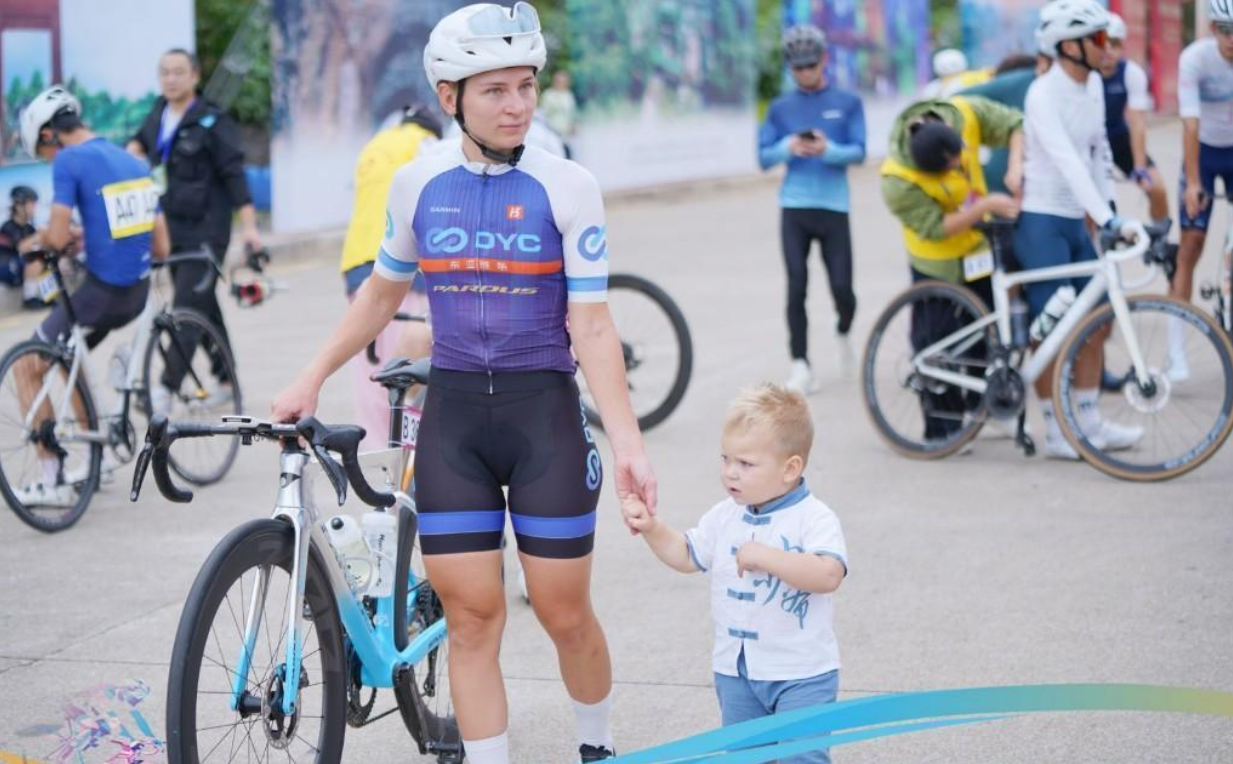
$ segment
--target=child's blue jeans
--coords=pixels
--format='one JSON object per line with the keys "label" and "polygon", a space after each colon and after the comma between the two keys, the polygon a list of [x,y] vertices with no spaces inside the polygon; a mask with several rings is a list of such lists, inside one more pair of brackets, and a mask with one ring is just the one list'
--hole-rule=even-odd
{"label": "child's blue jeans", "polygon": [[[714,681],[720,705],[723,726],[730,725],[756,718],[835,701],[837,697],[839,671],[835,670],[817,676],[796,680],[772,681],[752,680],[748,678],[743,651],[738,659],[739,678],[716,673]],[[780,759],[780,764],[830,764],[831,760],[827,749]]]}

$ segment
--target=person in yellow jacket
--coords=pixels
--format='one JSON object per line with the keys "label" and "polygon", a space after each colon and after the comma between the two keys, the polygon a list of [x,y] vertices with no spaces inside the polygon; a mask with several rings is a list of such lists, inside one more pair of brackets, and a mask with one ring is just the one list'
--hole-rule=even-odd
{"label": "person in yellow jacket", "polygon": [[[386,229],[387,196],[396,171],[414,159],[441,136],[441,125],[431,113],[420,105],[406,107],[400,123],[377,133],[362,149],[355,167],[355,192],[352,215],[348,226],[340,264],[348,300],[352,300],[372,272]],[[427,357],[431,348],[431,331],[426,324],[392,322],[375,341],[378,364],[371,363],[366,354],[358,355],[351,360],[357,420],[368,431],[362,447],[368,449],[385,448],[389,426],[389,405],[385,390],[368,378],[392,357]],[[414,281],[399,310],[405,313],[421,316],[429,311],[422,278]]]}
{"label": "person in yellow jacket", "polygon": [[[987,216],[1018,217],[1018,202],[1007,194],[989,193],[979,158],[979,147],[1010,148],[1005,184],[1013,193],[1021,192],[1023,155],[1022,112],[980,97],[955,96],[948,99],[918,102],[900,114],[892,129],[889,155],[881,167],[883,198],[902,226],[913,282],[930,279],[968,286],[989,305],[992,301],[990,278],[994,266],[985,237],[973,227]],[[942,393],[922,392],[922,409],[925,415],[925,437],[943,439],[962,424],[962,417],[946,417],[945,412],[961,412],[968,406],[964,394],[954,388]],[[944,307],[922,301],[913,306],[912,343],[916,351],[961,328]]]}

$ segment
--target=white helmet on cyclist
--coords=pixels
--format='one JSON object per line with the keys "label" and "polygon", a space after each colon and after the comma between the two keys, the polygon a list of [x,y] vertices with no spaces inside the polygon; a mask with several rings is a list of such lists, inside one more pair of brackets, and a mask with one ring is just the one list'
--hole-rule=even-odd
{"label": "white helmet on cyclist", "polygon": [[528,2],[518,2],[511,8],[492,3],[473,4],[449,14],[434,27],[424,51],[424,67],[429,82],[434,90],[439,82],[458,82],[476,74],[513,67],[529,66],[541,71],[547,62],[547,51],[537,12]]}
{"label": "white helmet on cyclist", "polygon": [[55,117],[64,113],[71,113],[80,116],[82,111],[80,101],[61,86],[56,84],[36,96],[21,112],[19,130],[20,140],[24,149],[31,157],[38,159],[37,151],[40,131]]}
{"label": "white helmet on cyclist", "polygon": [[1059,48],[1060,43],[1070,40],[1081,40],[1103,30],[1107,30],[1109,23],[1109,14],[1097,0],[1052,0],[1040,11],[1040,23],[1037,30],[1037,41],[1041,51],[1053,57],[1064,57],[1091,69],[1098,68],[1101,62],[1092,63],[1087,61],[1085,52],[1080,58],[1063,55]]}
{"label": "white helmet on cyclist", "polygon": [[935,75],[939,78],[943,78],[959,74],[968,70],[969,64],[967,57],[962,51],[954,48],[947,48],[937,52],[933,57],[932,64]]}
{"label": "white helmet on cyclist", "polygon": [[1219,23],[1233,23],[1233,0],[1210,0],[1208,16],[1209,21]]}
{"label": "white helmet on cyclist", "polygon": [[1107,34],[1110,39],[1121,40],[1125,40],[1127,36],[1127,28],[1125,22],[1121,16],[1115,13],[1108,13],[1109,19],[1107,30]]}

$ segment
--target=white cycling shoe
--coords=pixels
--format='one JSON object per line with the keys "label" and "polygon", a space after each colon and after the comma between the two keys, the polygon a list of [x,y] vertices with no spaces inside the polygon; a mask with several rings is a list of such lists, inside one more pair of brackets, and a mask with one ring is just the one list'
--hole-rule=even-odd
{"label": "white cycling shoe", "polygon": [[795,359],[792,364],[792,370],[784,386],[789,389],[807,395],[818,391],[819,385],[808,361],[801,359]]}
{"label": "white cycling shoe", "polygon": [[849,334],[836,335],[837,348],[837,361],[840,374],[845,379],[854,377],[858,366],[857,356],[853,347],[851,337]]}
{"label": "white cycling shoe", "polygon": [[1111,451],[1126,450],[1134,447],[1142,439],[1144,432],[1143,427],[1121,425],[1105,420],[1101,420],[1099,433],[1094,434],[1086,433],[1091,441],[1101,449]]}
{"label": "white cycling shoe", "polygon": [[26,487],[15,491],[14,495],[18,502],[27,507],[40,506],[62,508],[71,508],[76,504],[78,496],[72,486],[67,484],[48,486],[42,483],[32,483]]}

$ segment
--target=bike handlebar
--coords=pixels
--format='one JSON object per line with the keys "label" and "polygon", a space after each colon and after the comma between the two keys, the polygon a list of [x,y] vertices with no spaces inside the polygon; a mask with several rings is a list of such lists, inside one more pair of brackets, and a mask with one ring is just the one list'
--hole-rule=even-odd
{"label": "bike handlebar", "polygon": [[[348,482],[362,501],[372,506],[390,507],[397,501],[394,494],[378,491],[367,482],[358,461],[358,447],[366,433],[363,428],[353,425],[325,425],[313,417],[307,417],[294,424],[278,423],[244,417],[224,417],[223,424],[215,425],[188,422],[172,423],[162,414],[151,419],[147,432],[145,445],[136,462],[130,499],[137,502],[148,467],[153,464],[156,485],[164,497],[173,503],[189,503],[194,493],[177,487],[170,473],[169,449],[177,439],[220,436],[239,436],[246,445],[258,438],[282,441],[285,447],[299,449],[298,439],[305,439],[337,493],[340,507],[345,501]],[[342,459],[341,466],[328,452],[338,453]]]}

